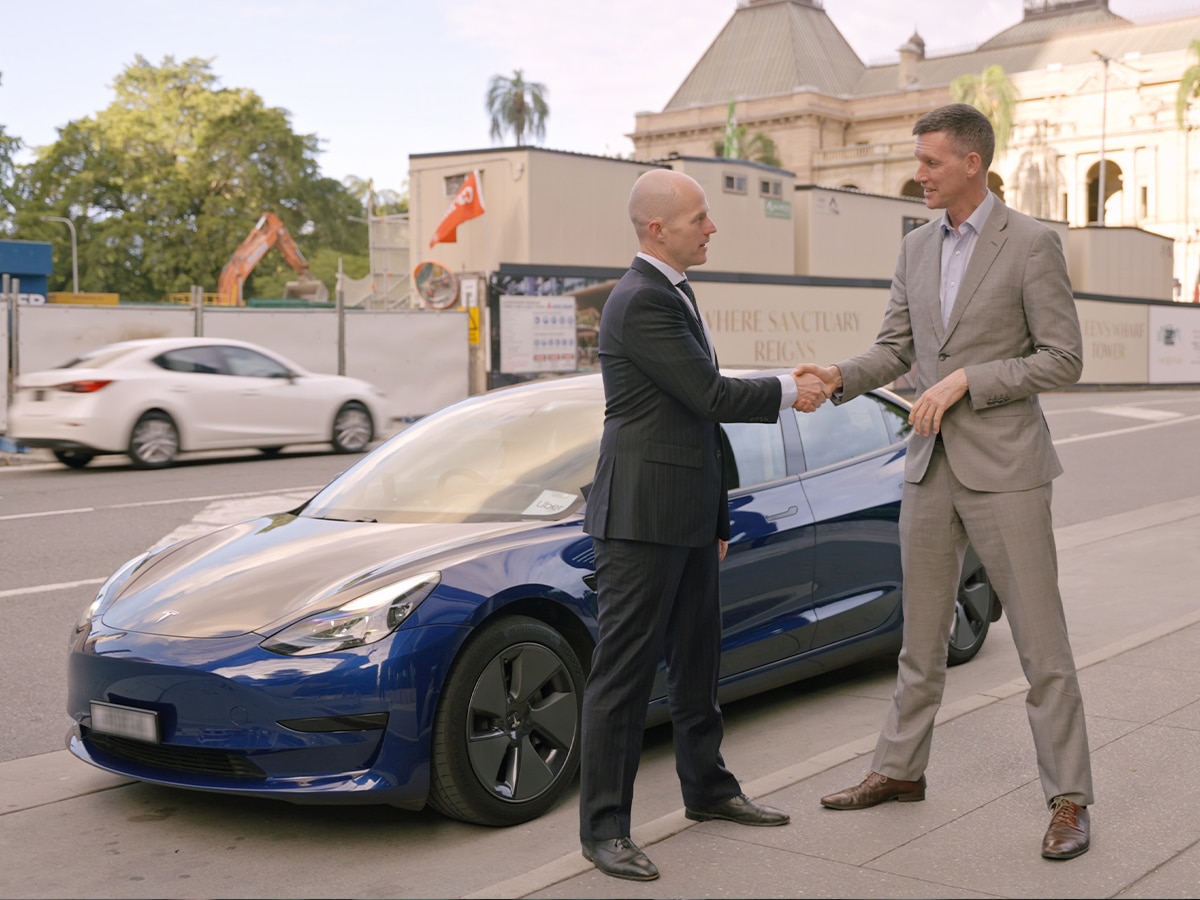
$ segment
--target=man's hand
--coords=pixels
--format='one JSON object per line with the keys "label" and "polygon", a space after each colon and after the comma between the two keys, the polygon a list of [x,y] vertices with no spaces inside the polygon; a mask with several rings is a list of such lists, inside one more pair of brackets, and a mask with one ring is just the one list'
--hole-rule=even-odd
{"label": "man's hand", "polygon": [[719,547],[719,561],[723,561],[726,556],[729,542],[722,539],[718,539]]}
{"label": "man's hand", "polygon": [[925,436],[939,433],[942,419],[945,413],[967,393],[969,387],[965,370],[960,368],[929,388],[914,402],[908,420],[918,434]]}
{"label": "man's hand", "polygon": [[809,362],[797,367],[792,374],[796,382],[797,390],[797,401],[792,405],[794,409],[804,412],[814,412],[841,384],[840,374],[835,367],[825,368]]}

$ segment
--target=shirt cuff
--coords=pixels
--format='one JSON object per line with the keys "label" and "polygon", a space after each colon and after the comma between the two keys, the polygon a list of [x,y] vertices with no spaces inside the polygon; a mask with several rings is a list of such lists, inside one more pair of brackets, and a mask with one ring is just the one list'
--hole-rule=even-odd
{"label": "shirt cuff", "polygon": [[781,397],[779,410],[782,411],[793,407],[798,397],[798,393],[794,377],[790,374],[786,374],[777,376],[780,382],[781,388]]}

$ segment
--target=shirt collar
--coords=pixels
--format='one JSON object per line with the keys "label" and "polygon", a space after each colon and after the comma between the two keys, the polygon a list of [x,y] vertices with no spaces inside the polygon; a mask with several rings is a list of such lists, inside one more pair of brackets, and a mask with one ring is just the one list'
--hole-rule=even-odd
{"label": "shirt collar", "polygon": [[676,271],[671,266],[659,259],[643,252],[638,251],[637,256],[654,266],[657,269],[669,280],[672,285],[676,285],[681,281],[686,280],[686,276],[682,273]]}
{"label": "shirt collar", "polygon": [[[991,213],[996,199],[994,194],[989,190],[983,200],[963,223],[971,228],[978,235]],[[941,225],[941,232],[943,236],[948,232],[953,232],[953,228],[948,217],[948,211],[944,210]],[[961,225],[959,232],[961,234]]]}

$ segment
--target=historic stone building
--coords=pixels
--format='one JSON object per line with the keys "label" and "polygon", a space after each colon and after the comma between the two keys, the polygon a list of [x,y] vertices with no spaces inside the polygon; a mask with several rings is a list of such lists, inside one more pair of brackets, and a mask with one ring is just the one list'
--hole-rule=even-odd
{"label": "historic stone building", "polygon": [[827,15],[822,0],[739,0],[736,11],[660,113],[637,113],[633,140],[636,160],[661,160],[676,156],[711,156],[724,137],[730,103],[749,136],[762,132],[776,143],[781,167],[796,174],[796,184],[854,188],[877,194],[920,196],[913,175],[911,126],[918,115],[950,100],[953,79],[999,65],[1017,94],[1007,148],[994,159],[989,179],[993,189],[1017,210],[1078,226],[1137,227],[1175,240],[1175,276],[1184,287],[1180,299],[1192,300],[1200,285],[1200,108],[1188,108],[1181,126],[1175,108],[1183,72],[1200,61],[1190,44],[1200,39],[1200,15],[1137,23],[1111,12],[1108,0],[1022,0],[1019,21],[967,52],[927,57],[921,35],[898,36],[898,61],[888,65],[865,65]]}

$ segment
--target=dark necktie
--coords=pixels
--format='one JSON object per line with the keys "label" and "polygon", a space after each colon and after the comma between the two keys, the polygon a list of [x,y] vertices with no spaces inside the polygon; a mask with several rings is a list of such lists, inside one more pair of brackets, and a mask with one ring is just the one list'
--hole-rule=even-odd
{"label": "dark necktie", "polygon": [[712,352],[708,345],[707,338],[695,295],[689,283],[686,279],[678,283],[677,287],[687,296],[690,301],[698,321],[701,327],[701,342],[709,352],[711,357]]}
{"label": "dark necktie", "polygon": [[686,279],[678,283],[677,287],[685,294],[690,301],[694,311],[698,320],[700,319],[700,313],[695,295],[688,281]]}

